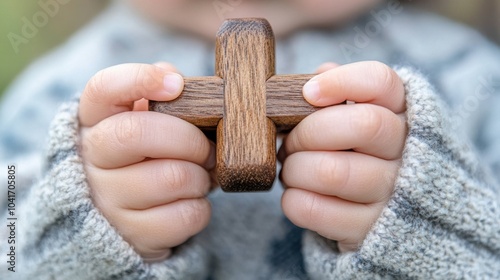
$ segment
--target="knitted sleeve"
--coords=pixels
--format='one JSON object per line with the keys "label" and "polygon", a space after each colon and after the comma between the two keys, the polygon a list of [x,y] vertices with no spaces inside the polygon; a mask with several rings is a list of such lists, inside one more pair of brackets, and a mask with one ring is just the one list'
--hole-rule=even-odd
{"label": "knitted sleeve", "polygon": [[[30,191],[18,205],[17,241],[16,248],[18,268],[15,275],[15,279],[200,279],[207,273],[206,253],[198,244],[188,243],[176,249],[171,257],[162,263],[146,264],[129,244],[123,240],[117,232],[94,206],[91,200],[82,162],[78,152],[78,123],[77,118],[78,102],[74,101],[63,106],[51,125],[48,158],[48,166],[43,179],[31,187]],[[5,273],[6,267],[0,274]]]}
{"label": "knitted sleeve", "polygon": [[340,254],[335,243],[311,232],[305,233],[303,251],[307,270],[312,279],[376,279],[380,278],[459,279],[500,279],[500,199],[498,183],[490,176],[477,157],[475,152],[460,135],[460,128],[453,124],[450,117],[438,96],[424,78],[408,69],[398,69],[398,73],[405,85],[407,106],[407,122],[409,130],[403,154],[402,165],[395,183],[395,191],[388,204],[356,252]]}

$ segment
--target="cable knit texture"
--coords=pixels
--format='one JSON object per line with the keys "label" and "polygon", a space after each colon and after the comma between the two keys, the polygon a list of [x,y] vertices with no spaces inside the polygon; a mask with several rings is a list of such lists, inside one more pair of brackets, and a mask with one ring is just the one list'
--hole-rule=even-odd
{"label": "cable knit texture", "polygon": [[312,233],[306,233],[304,250],[309,271],[313,273],[315,279],[324,279],[335,275],[340,278],[353,279],[375,278],[474,279],[500,279],[500,211],[498,190],[494,189],[474,153],[452,129],[451,121],[445,107],[432,88],[422,76],[404,68],[397,71],[405,85],[407,105],[407,119],[409,130],[403,155],[403,162],[396,183],[394,195],[357,252],[336,256],[338,252],[321,237]]}
{"label": "cable knit texture", "polygon": [[177,249],[175,255],[165,262],[151,265],[145,263],[121,237],[92,204],[81,158],[78,153],[78,102],[74,101],[63,106],[51,125],[48,155],[49,170],[43,180],[33,188],[24,202],[25,207],[21,209],[20,221],[30,221],[30,223],[19,222],[21,262],[24,269],[18,270],[22,279],[79,279],[83,277],[87,279],[198,279],[206,274],[206,254],[200,246],[189,243]]}
{"label": "cable knit texture", "polygon": [[[473,31],[437,17],[412,10],[405,5],[401,14],[391,14],[378,35],[369,37],[362,48],[355,43],[359,31],[376,23],[372,12],[345,26],[319,30],[301,30],[277,42],[277,74],[310,73],[323,62],[332,61],[342,64],[366,60],[377,60],[390,65],[404,65],[396,71],[405,83],[407,112],[408,136],[393,196],[356,252],[340,254],[335,242],[295,226],[284,217],[280,204],[282,189],[278,181],[271,192],[254,194],[227,194],[218,190],[211,194],[212,219],[205,230],[175,250],[169,259],[155,264],[146,264],[93,205],[79,150],[76,92],[80,92],[93,74],[106,67],[127,62],[153,63],[159,61],[171,61],[185,76],[214,75],[214,46],[194,37],[162,29],[143,19],[121,1],[114,1],[108,10],[55,51],[32,65],[9,89],[0,109],[0,166],[15,163],[18,169],[16,211],[18,216],[16,236],[16,273],[8,272],[6,259],[8,231],[4,225],[0,230],[0,279],[215,279],[219,280],[290,279],[500,279],[500,187],[500,93],[500,50]],[[0,198],[1,220],[6,221],[6,199]],[[0,190],[7,190],[6,180],[0,180]],[[351,46],[349,54],[341,46]]]}

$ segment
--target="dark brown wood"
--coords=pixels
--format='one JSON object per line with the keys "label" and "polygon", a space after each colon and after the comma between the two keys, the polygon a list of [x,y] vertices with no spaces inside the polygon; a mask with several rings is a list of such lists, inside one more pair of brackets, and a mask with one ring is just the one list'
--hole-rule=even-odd
{"label": "dark brown wood", "polygon": [[[187,121],[201,128],[210,128],[215,129],[218,123],[223,118],[224,98],[224,87],[223,79],[216,77],[189,77],[185,78],[185,87],[180,97],[170,102],[151,102],[150,110],[172,115]],[[302,89],[305,83],[316,75],[310,74],[305,74],[301,75],[281,75],[273,76],[266,81],[266,95],[267,99],[266,103],[267,117],[273,121],[279,131],[292,128],[308,115],[320,109],[311,105],[305,101],[302,95]]]}
{"label": "dark brown wood", "polygon": [[177,116],[203,129],[217,129],[217,173],[222,189],[229,192],[262,191],[271,189],[276,173],[276,132],[292,128],[308,115],[319,109],[307,103],[302,96],[303,85],[315,75],[275,75],[275,41],[271,27],[265,19],[234,19],[225,21],[217,34],[216,45],[216,77],[203,77],[185,78],[185,87],[179,98],[170,102],[150,102],[150,110]]}
{"label": "dark brown wood", "polygon": [[224,113],[218,129],[218,139],[224,139],[217,142],[217,167],[218,179],[224,191],[252,191],[267,190],[271,188],[276,174],[275,125],[266,118],[266,82],[269,77],[273,76],[275,71],[274,66],[274,37],[270,26],[265,20],[253,19],[246,20],[227,20],[222,26],[217,36],[216,45],[216,74],[224,79]]}
{"label": "dark brown wood", "polygon": [[179,98],[169,102],[150,102],[150,110],[167,114],[178,117],[191,123],[201,128],[215,128],[223,116],[224,97],[223,86],[223,80],[219,77],[194,77],[190,78],[184,78],[185,84],[184,89]]}
{"label": "dark brown wood", "polygon": [[267,111],[267,115],[276,125],[279,131],[291,129],[307,116],[321,108],[319,108],[311,105],[304,100],[302,93],[303,87],[314,75],[280,75],[271,77],[266,84],[267,101],[266,105]]}

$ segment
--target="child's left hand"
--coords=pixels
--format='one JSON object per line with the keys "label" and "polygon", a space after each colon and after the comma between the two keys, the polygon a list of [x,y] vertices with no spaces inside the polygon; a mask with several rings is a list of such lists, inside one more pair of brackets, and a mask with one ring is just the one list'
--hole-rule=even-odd
{"label": "child's left hand", "polygon": [[405,95],[403,83],[395,72],[386,65],[376,62],[361,62],[333,68],[315,77],[304,88],[304,96],[308,102],[316,106],[326,106],[338,104],[348,100],[356,103],[325,108],[305,118],[285,139],[279,155],[283,163],[281,178],[286,188],[281,202],[285,214],[294,224],[316,232],[329,239],[338,241],[340,252],[352,251],[357,249],[389,200],[394,190],[394,182],[401,163],[401,157],[407,133],[405,114]]}

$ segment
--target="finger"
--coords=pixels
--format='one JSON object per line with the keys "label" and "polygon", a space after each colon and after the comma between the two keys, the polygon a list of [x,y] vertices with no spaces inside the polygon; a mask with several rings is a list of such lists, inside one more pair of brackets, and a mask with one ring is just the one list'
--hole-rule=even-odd
{"label": "finger", "polygon": [[82,130],[82,156],[91,164],[97,167],[105,169],[117,168],[140,162],[147,158],[167,159],[177,159],[189,161],[203,166],[208,169],[212,169],[215,164],[215,148],[200,130],[194,126],[180,119],[168,115],[151,112],[125,112],[106,119],[94,126]]}
{"label": "finger", "polygon": [[303,189],[325,195],[334,196],[357,203],[373,203],[385,201],[391,196],[396,175],[399,168],[399,161],[388,161],[354,152],[299,152],[292,155],[286,159],[282,169],[282,180],[287,187]]}
{"label": "finger", "polygon": [[336,68],[340,66],[341,65],[336,63],[330,62],[326,62],[328,63],[324,63],[317,68],[315,72],[315,73],[320,74],[330,70]]}
{"label": "finger", "polygon": [[314,113],[307,117],[292,130],[288,136],[285,143],[285,150],[287,155],[300,151],[327,151],[352,150],[385,159],[389,160],[401,158],[401,156],[406,137],[406,123],[404,115],[397,115],[382,107],[369,104],[354,104],[352,105],[342,105],[325,108]]}
{"label": "finger", "polygon": [[211,206],[207,199],[202,198],[198,199],[191,199],[179,200],[175,202],[141,211],[133,210],[122,210],[109,209],[112,211],[105,211],[107,220],[117,228],[120,233],[135,249],[142,256],[148,259],[155,259],[164,255],[169,249],[177,246],[183,243],[202,230],[208,225],[211,213]]}
{"label": "finger", "polygon": [[340,66],[319,75],[311,79],[304,87],[303,93],[306,100],[313,105],[322,107],[341,103],[347,100],[353,101],[357,103],[369,103],[379,105],[387,108],[396,113],[401,113],[405,111],[405,104],[404,87],[403,83],[397,74],[389,67],[379,62],[359,62]]}
{"label": "finger", "polygon": [[182,76],[176,73],[170,72],[158,66],[143,64],[123,64],[102,70],[92,77],[86,86],[81,96],[79,116],[80,122],[83,126],[91,126],[108,117],[119,113],[132,110],[135,102],[144,98],[150,100],[168,101],[177,98],[183,88],[184,82]]}
{"label": "finger", "polygon": [[209,193],[211,185],[211,179],[207,171],[203,168],[191,162],[176,160],[150,160],[121,168],[116,169],[106,170],[90,166],[86,166],[89,183],[100,196],[102,200],[112,204],[119,208],[135,210],[142,210],[170,203],[180,199],[199,198],[203,198]]}
{"label": "finger", "polygon": [[[141,100],[135,101],[133,107],[133,111],[148,111],[149,109],[149,100],[142,98]],[[153,65],[163,68],[167,71],[176,73],[181,74],[176,67],[175,68],[172,64],[165,62],[158,62]]]}
{"label": "finger", "polygon": [[372,225],[376,221],[382,210],[385,204],[360,204],[343,200],[337,197],[327,196],[305,190],[293,188],[288,188],[284,193],[282,199],[282,207],[285,214],[295,225],[314,231],[326,238],[348,244],[357,244],[363,240]]}
{"label": "finger", "polygon": [[182,75],[178,69],[172,64],[166,62],[160,61],[161,62],[154,63],[154,65],[162,68],[166,70],[167,71],[177,73],[181,75]]}

